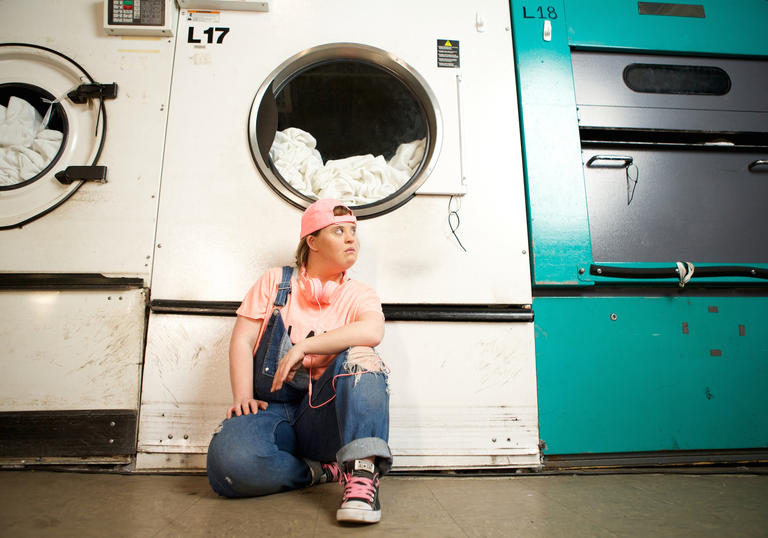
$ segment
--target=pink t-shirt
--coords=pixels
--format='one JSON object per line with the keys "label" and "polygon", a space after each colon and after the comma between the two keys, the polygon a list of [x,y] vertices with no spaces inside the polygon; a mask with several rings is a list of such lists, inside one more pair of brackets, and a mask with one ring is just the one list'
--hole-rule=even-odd
{"label": "pink t-shirt", "polygon": [[[281,307],[281,315],[286,328],[291,327],[291,340],[294,344],[306,338],[311,331],[318,334],[346,325],[358,320],[360,315],[365,312],[377,312],[383,317],[380,299],[372,288],[363,283],[348,278],[332,293],[329,304],[323,304],[307,299],[299,287],[296,277],[298,270],[294,270],[294,274],[291,280],[292,291],[288,296],[285,306]],[[247,293],[236,314],[255,320],[264,320],[272,313],[274,300],[277,294],[277,286],[282,277],[282,268],[277,267],[269,270],[260,277]],[[312,371],[313,377],[318,377],[325,368]],[[263,322],[259,341],[266,327]]]}

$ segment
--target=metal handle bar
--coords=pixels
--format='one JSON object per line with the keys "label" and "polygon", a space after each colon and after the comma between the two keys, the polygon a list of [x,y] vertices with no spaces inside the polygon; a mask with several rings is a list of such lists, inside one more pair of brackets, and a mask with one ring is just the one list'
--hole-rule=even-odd
{"label": "metal handle bar", "polygon": [[748,170],[752,172],[755,168],[762,167],[768,167],[768,160],[755,160],[755,161],[749,164],[748,166]]}
{"label": "metal handle bar", "polygon": [[[625,168],[633,163],[633,156],[627,156],[601,155],[595,155],[588,160],[586,164],[587,167],[620,168]],[[595,164],[601,161],[606,161],[606,164]]]}

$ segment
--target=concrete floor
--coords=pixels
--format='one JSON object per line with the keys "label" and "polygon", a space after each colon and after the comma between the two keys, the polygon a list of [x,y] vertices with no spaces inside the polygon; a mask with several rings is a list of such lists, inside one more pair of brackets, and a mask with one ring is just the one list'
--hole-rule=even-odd
{"label": "concrete floor", "polygon": [[768,536],[768,474],[663,474],[525,475],[510,477],[384,477],[381,488],[383,515],[381,524],[363,527],[341,527],[335,520],[335,511],[341,495],[341,485],[332,484],[256,499],[224,500],[210,491],[205,476],[129,475],[27,471],[1,471],[0,476],[0,536],[16,537],[33,536],[79,537],[94,536],[244,536],[261,537],[362,535],[369,536],[438,536],[442,538],[472,536]]}

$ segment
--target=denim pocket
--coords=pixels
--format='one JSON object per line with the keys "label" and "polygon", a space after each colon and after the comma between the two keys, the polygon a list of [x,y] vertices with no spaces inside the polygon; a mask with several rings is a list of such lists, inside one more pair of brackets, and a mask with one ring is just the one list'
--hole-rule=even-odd
{"label": "denim pocket", "polygon": [[292,345],[278,309],[274,309],[256,352],[254,356],[254,397],[265,401],[294,402],[300,400],[308,386],[309,377],[306,371],[302,368],[298,371],[291,382],[284,383],[280,391],[270,392],[276,370],[280,359],[291,349]]}

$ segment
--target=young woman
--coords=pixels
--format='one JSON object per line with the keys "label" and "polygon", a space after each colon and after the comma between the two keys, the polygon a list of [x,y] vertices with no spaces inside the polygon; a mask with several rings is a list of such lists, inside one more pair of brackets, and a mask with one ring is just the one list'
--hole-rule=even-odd
{"label": "young woman", "polygon": [[345,492],[336,516],[339,521],[372,523],[380,521],[379,478],[391,468],[392,458],[388,445],[389,409],[386,368],[373,348],[384,338],[384,319],[380,301],[373,289],[348,277],[346,272],[357,260],[359,245],[356,233],[356,218],[351,210],[335,199],[321,199],[309,206],[303,214],[295,269],[288,266],[269,270],[252,286],[238,310],[229,351],[233,405],[228,408],[226,419],[211,440],[207,460],[208,477],[214,491],[229,498],[264,495],[335,480],[345,484]]}

